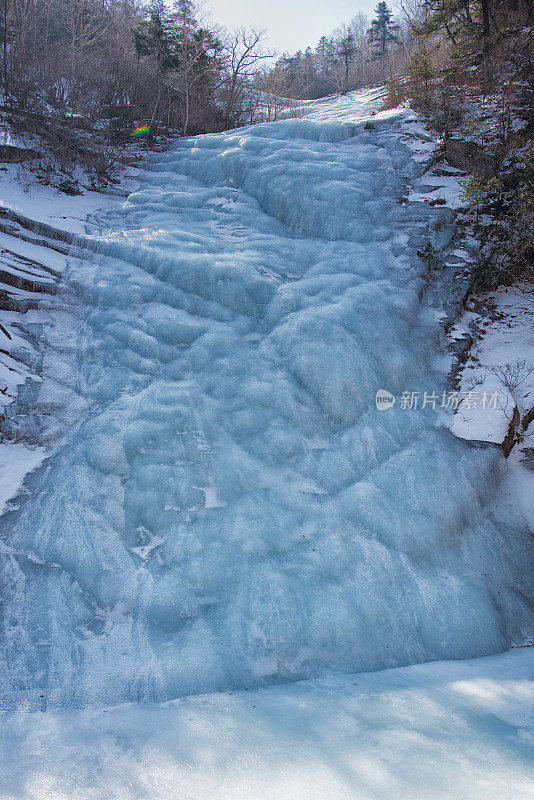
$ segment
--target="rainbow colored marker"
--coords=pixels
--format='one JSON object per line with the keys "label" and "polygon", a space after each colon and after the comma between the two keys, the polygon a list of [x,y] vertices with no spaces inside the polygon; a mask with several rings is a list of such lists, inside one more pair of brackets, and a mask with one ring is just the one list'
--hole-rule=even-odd
{"label": "rainbow colored marker", "polygon": [[131,135],[139,137],[145,136],[149,134],[151,129],[150,125],[141,125],[134,129],[133,134]]}

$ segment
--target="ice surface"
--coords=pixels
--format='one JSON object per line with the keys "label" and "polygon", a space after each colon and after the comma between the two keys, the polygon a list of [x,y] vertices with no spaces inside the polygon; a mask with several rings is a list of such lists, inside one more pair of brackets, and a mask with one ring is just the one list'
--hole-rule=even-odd
{"label": "ice surface", "polygon": [[408,111],[389,113],[365,126],[376,100],[369,94],[334,101],[331,117],[324,101],[300,118],[184,140],[154,158],[138,192],[99,220],[103,231],[88,242],[99,255],[68,268],[62,291],[55,298],[54,325],[43,330],[43,383],[25,386],[4,425],[14,435],[60,447],[26,482],[29,493],[2,519],[0,697],[5,708],[69,707],[128,701],[154,702],[188,694],[306,678],[332,671],[372,670],[440,658],[459,658],[496,652],[528,635],[532,590],[526,526],[500,488],[501,458],[497,450],[476,448],[438,427],[436,411],[376,410],[375,392],[443,388],[443,376],[431,368],[441,342],[438,320],[421,302],[423,283],[415,250],[426,240],[433,211],[421,203],[400,202],[422,168],[410,145]]}
{"label": "ice surface", "polygon": [[463,662],[436,662],[381,672],[336,676],[246,691],[200,695],[160,704],[126,704],[105,710],[49,711],[42,713],[7,713],[0,716],[0,787],[3,800],[213,800],[460,800],[530,800],[534,794],[534,648],[523,648],[500,655]]}

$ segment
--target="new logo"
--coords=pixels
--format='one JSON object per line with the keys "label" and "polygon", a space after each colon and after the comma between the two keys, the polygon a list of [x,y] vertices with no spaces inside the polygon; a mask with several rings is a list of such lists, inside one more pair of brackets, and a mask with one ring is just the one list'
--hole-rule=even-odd
{"label": "new logo", "polygon": [[381,411],[387,410],[393,407],[396,400],[395,396],[388,391],[384,389],[379,389],[376,393],[375,400],[376,404],[376,408]]}

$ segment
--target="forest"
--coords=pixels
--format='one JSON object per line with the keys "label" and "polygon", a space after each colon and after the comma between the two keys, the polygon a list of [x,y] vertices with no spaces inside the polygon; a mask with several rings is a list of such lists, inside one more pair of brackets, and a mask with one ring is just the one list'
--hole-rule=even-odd
{"label": "forest", "polygon": [[68,112],[91,120],[112,119],[116,129],[140,118],[179,129],[183,134],[226,129],[249,120],[258,107],[258,92],[287,97],[317,97],[379,81],[402,68],[411,46],[410,25],[396,23],[385,1],[378,4],[375,19],[370,22],[361,14],[330,36],[322,36],[315,49],[282,56],[273,64],[274,53],[267,48],[264,31],[241,29],[230,33],[201,19],[191,0],[178,0],[172,8],[160,0],[146,4],[128,0],[4,0],[1,24],[2,46],[2,83],[5,103],[19,110],[46,113]]}

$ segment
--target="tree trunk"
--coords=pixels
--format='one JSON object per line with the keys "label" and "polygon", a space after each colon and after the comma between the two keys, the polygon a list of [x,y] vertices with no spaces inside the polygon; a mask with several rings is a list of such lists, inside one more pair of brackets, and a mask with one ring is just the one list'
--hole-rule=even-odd
{"label": "tree trunk", "polygon": [[8,34],[7,25],[7,4],[8,0],[4,0],[3,13],[3,28],[4,26],[3,35],[3,72],[4,94],[4,99],[7,100],[9,91],[8,80],[7,51],[7,38]]}
{"label": "tree trunk", "polygon": [[185,117],[183,127],[183,131],[184,137],[187,133],[189,122],[189,88],[190,87],[186,86],[185,97],[185,102],[186,106],[185,113]]}
{"label": "tree trunk", "polygon": [[490,17],[489,0],[481,0],[482,13],[483,27],[483,35],[485,38],[490,36]]}

